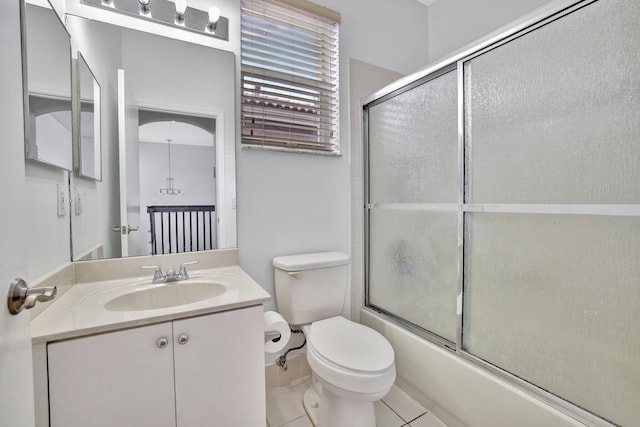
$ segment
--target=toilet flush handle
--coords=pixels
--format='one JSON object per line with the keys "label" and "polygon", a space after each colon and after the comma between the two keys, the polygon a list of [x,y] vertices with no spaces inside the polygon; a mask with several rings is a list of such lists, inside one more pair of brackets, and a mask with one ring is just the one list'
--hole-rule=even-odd
{"label": "toilet flush handle", "polygon": [[301,272],[299,271],[292,271],[287,273],[288,275],[297,278],[295,279],[300,279],[301,277]]}

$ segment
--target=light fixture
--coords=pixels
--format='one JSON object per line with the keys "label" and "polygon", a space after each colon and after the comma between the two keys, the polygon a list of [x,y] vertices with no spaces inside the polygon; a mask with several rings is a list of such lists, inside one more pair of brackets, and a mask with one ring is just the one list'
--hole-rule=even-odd
{"label": "light fixture", "polygon": [[141,18],[151,22],[168,26],[227,41],[229,40],[229,19],[221,14],[217,7],[199,9],[195,7],[186,5],[189,0],[80,0],[81,3],[130,16]]}
{"label": "light fixture", "polygon": [[187,0],[175,0],[175,6],[176,22],[183,23],[185,19],[185,15],[187,7]]}
{"label": "light fixture", "polygon": [[174,188],[174,179],[171,175],[171,139],[167,139],[168,153],[168,176],[166,179],[166,188],[159,188],[159,194],[162,195],[178,196],[182,196],[183,194],[180,189]]}
{"label": "light fixture", "polygon": [[150,10],[150,8],[149,3],[150,5],[150,0],[138,0],[138,2],[140,6],[140,10],[142,14],[148,14]]}
{"label": "light fixture", "polygon": [[208,12],[208,21],[207,30],[208,28],[211,32],[212,31],[216,30],[217,25],[220,18],[220,10],[216,7],[211,7]]}

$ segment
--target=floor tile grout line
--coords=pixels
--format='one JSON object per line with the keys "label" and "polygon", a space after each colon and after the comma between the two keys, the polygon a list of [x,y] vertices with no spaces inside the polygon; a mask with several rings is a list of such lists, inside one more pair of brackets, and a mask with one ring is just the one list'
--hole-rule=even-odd
{"label": "floor tile grout line", "polygon": [[[294,390],[302,386],[308,387],[302,378],[297,380],[292,381],[290,384],[286,385],[277,386],[267,391],[267,395],[271,392],[277,392],[277,390],[286,390],[286,394],[295,394]],[[299,419],[307,416],[306,411],[303,406],[300,400],[300,405],[302,410],[302,414],[296,415],[295,414],[294,418],[283,420],[277,424],[273,424],[269,421],[269,417],[267,417],[267,421],[271,427],[286,427],[290,423]],[[299,383],[295,382],[299,381]]]}
{"label": "floor tile grout line", "polygon": [[[389,408],[394,414],[398,416],[398,417],[403,423],[407,424],[408,422],[397,412],[388,404],[383,400],[380,400],[383,404]],[[401,427],[402,427],[405,425],[403,424]]]}
{"label": "floor tile grout line", "polygon": [[410,421],[407,422],[407,424],[409,424],[415,421],[429,413],[430,412],[426,411],[425,412],[416,417]]}
{"label": "floor tile grout line", "polygon": [[306,412],[305,413],[305,414],[300,416],[296,418],[291,420],[284,425],[285,426],[291,423],[300,419],[305,418],[309,420],[310,422],[310,420]]}
{"label": "floor tile grout line", "polygon": [[394,387],[401,391],[405,393],[409,399],[416,403],[417,405],[421,407],[423,412],[421,414],[414,418],[410,421],[405,420],[391,405],[392,404],[387,403],[384,398],[380,400],[384,403],[384,404],[403,420],[407,425],[412,422],[429,412],[429,411],[411,397],[408,393],[404,392],[401,388],[394,384],[393,387]]}

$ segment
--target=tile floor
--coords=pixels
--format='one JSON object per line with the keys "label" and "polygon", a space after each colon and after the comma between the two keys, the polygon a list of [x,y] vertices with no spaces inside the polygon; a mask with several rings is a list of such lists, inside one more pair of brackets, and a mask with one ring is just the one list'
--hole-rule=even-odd
{"label": "tile floor", "polygon": [[[302,403],[304,393],[310,386],[311,377],[306,377],[295,381],[290,384],[273,388],[267,391],[266,399],[267,407],[267,427],[313,427],[305,412]],[[375,407],[377,427],[447,427],[443,423],[402,390],[394,386],[388,395],[381,401],[376,402]]]}

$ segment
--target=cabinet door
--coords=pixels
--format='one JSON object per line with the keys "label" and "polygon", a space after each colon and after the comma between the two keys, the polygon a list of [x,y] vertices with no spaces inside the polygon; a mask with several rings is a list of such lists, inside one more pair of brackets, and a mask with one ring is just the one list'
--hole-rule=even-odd
{"label": "cabinet door", "polygon": [[[174,341],[176,404],[177,423],[178,427],[251,427],[265,425],[265,405],[263,319],[263,306],[258,306],[178,321],[174,321]],[[180,345],[180,339],[183,335],[188,337],[188,342]]]}
{"label": "cabinet door", "polygon": [[[55,343],[48,345],[48,357],[51,427],[139,427],[143,426],[164,427],[175,427],[175,409],[173,375],[172,332],[171,323],[160,324]],[[166,338],[167,343],[162,349],[157,345],[160,338]]]}

